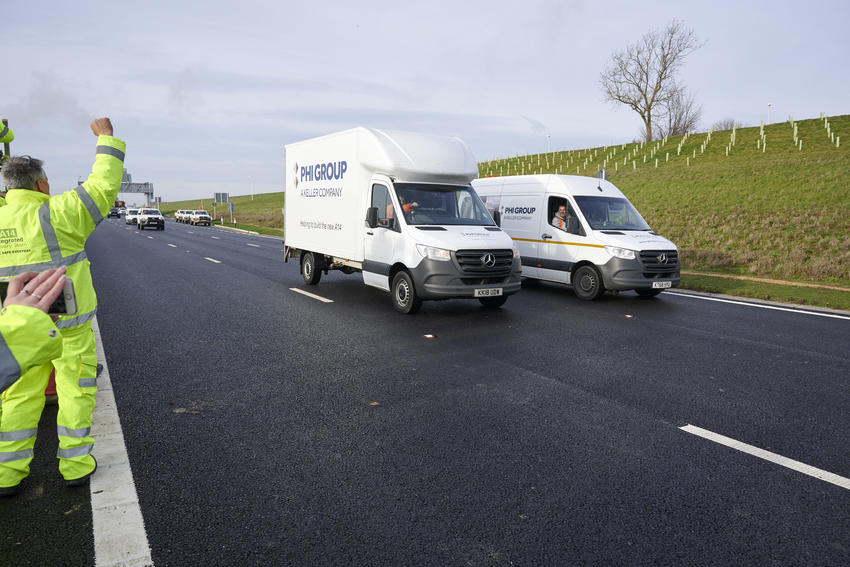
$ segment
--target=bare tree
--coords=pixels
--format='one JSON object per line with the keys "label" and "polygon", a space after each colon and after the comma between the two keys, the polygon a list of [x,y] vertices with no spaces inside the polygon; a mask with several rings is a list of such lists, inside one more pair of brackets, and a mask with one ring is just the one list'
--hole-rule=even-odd
{"label": "bare tree", "polygon": [[670,98],[660,103],[660,119],[655,126],[655,138],[659,139],[669,136],[679,136],[691,131],[695,131],[702,116],[702,107],[698,105],[694,95],[687,93],[686,89],[680,88],[674,91]]}
{"label": "bare tree", "polygon": [[679,89],[676,82],[676,75],[685,57],[699,47],[694,30],[686,29],[678,20],[673,20],[662,30],[654,30],[644,35],[640,41],[628,45],[624,51],[615,53],[606,69],[600,75],[600,83],[607,100],[627,105],[639,114],[645,125],[644,136],[646,141],[651,141],[653,132],[653,118],[659,105],[669,102]]}
{"label": "bare tree", "polygon": [[711,128],[714,131],[729,130],[733,129],[736,125],[736,121],[732,118],[726,118],[713,124]]}

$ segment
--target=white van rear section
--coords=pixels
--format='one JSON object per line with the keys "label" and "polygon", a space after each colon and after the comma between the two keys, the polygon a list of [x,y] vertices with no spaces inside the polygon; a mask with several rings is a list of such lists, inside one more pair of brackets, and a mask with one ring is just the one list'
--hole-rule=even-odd
{"label": "white van rear section", "polygon": [[[522,273],[524,277],[571,284],[581,299],[595,299],[605,291],[635,290],[641,296],[653,296],[668,288],[677,287],[680,281],[680,268],[677,247],[672,242],[653,232],[622,192],[607,180],[580,176],[554,175],[530,175],[477,179],[471,183],[502,229],[509,234],[518,246],[522,259]],[[563,219],[556,216],[561,205],[565,208]]]}
{"label": "white van rear section", "polygon": [[284,213],[285,260],[299,258],[304,282],[315,285],[328,270],[339,269],[346,273],[361,273],[365,284],[391,292],[394,308],[406,313],[416,312],[423,299],[478,298],[485,306],[497,307],[520,288],[521,261],[511,238],[496,225],[469,182],[477,175],[477,161],[460,138],[360,128],[353,129],[285,146],[286,198]]}

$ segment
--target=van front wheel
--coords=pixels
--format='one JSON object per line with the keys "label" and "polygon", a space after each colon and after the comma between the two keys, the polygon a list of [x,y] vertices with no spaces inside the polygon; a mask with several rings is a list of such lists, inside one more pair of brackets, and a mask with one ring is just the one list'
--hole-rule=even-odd
{"label": "van front wheel", "polygon": [[301,257],[301,274],[304,281],[307,285],[316,285],[319,281],[321,277],[321,270],[318,265],[316,254],[309,252],[304,252]]}
{"label": "van front wheel", "polygon": [[589,301],[597,299],[604,291],[601,275],[597,269],[593,266],[585,265],[577,269],[572,279],[572,283],[576,296],[583,300]]}
{"label": "van front wheel", "polygon": [[408,273],[404,271],[400,271],[394,276],[391,288],[392,302],[395,309],[400,312],[406,314],[414,314],[421,308],[422,300],[416,294],[412,279]]}

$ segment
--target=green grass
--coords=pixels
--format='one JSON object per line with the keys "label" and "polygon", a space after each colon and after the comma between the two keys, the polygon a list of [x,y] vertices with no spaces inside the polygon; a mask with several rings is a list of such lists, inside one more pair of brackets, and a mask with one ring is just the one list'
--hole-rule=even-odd
{"label": "green grass", "polygon": [[[803,141],[802,151],[795,145],[790,121],[764,126],[767,148],[762,152],[760,127],[737,128],[734,145],[726,155],[733,131],[703,132],[645,144],[638,143],[563,151],[480,162],[480,176],[551,173],[594,176],[604,165],[611,181],[626,194],[653,228],[679,245],[683,269],[704,272],[704,276],[683,276],[683,288],[849,309],[846,292],[710,277],[711,273],[742,275],[799,282],[815,282],[850,286],[850,114],[828,118],[832,131],[843,139],[839,148],[827,137],[823,119],[797,120],[798,135]],[[238,226],[277,235],[282,233],[283,192],[231,198]],[[211,201],[192,200],[162,204],[163,213],[170,214],[177,209],[206,207],[211,212]],[[215,214],[230,219],[225,207]]]}

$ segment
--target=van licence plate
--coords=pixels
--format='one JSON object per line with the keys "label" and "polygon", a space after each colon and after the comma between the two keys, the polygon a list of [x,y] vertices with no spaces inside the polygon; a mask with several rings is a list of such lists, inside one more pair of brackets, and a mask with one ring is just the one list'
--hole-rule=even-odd
{"label": "van licence plate", "polygon": [[486,297],[501,296],[503,292],[503,288],[486,288],[482,289],[474,289],[474,297]]}
{"label": "van licence plate", "polygon": [[656,281],[652,283],[652,287],[653,289],[657,289],[661,288],[662,289],[671,288],[672,286],[672,282],[670,281]]}

